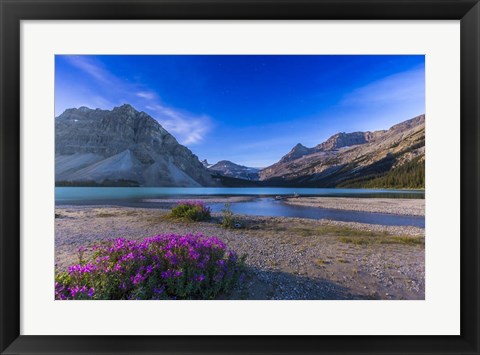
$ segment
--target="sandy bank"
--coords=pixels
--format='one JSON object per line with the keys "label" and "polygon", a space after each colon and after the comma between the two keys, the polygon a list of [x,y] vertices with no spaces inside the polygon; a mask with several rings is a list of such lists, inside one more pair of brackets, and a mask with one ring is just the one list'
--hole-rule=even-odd
{"label": "sandy bank", "polygon": [[358,211],[385,213],[392,214],[418,216],[425,216],[425,199],[407,199],[385,198],[355,198],[333,197],[300,197],[298,198],[289,198],[283,201],[288,204],[295,205],[313,207]]}

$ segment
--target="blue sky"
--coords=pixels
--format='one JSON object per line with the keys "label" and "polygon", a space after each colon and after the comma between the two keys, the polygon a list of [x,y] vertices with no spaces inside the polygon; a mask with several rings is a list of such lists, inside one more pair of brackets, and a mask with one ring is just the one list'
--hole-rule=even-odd
{"label": "blue sky", "polygon": [[59,115],[67,108],[86,106],[92,108],[109,109],[127,103],[151,115],[181,143],[190,148],[201,160],[207,159],[211,164],[224,159],[248,166],[264,167],[276,162],[298,142],[310,147],[317,145],[335,133],[386,129],[395,124],[425,112],[425,67],[423,55],[341,55],[290,55],[286,56],[270,55],[191,55],[135,56],[131,55],[83,56],[57,55],[55,61],[55,116]]}

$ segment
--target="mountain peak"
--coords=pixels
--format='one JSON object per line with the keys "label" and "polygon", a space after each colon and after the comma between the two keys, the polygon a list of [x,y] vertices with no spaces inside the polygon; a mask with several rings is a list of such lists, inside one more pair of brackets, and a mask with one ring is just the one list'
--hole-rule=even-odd
{"label": "mountain peak", "polygon": [[200,162],[202,163],[204,167],[208,168],[214,164],[210,164],[207,159],[205,159]]}
{"label": "mountain peak", "polygon": [[406,121],[402,122],[391,127],[390,128],[389,130],[397,130],[408,129],[425,123],[425,113],[420,115]]}
{"label": "mountain peak", "polygon": [[[188,148],[179,144],[173,136],[167,131],[152,117],[145,113],[136,110],[130,105],[126,104],[110,110],[70,109],[65,111],[55,122],[55,151],[57,158],[56,181],[94,181],[100,183],[106,180],[135,180],[136,185],[147,186],[211,186],[213,182],[208,172]],[[122,170],[125,166],[132,167],[132,171]]]}
{"label": "mountain peak", "polygon": [[309,154],[313,152],[314,151],[310,148],[305,147],[305,146],[300,143],[298,143],[292,148],[290,152],[281,158],[280,162],[287,162],[295,160]]}
{"label": "mountain peak", "polygon": [[222,160],[209,167],[209,170],[213,171],[221,175],[236,178],[247,180],[258,180],[259,176],[259,169],[245,166],[234,163],[228,160]]}
{"label": "mountain peak", "polygon": [[122,111],[131,112],[133,113],[138,112],[134,107],[129,104],[126,103],[120,106],[116,107],[115,108],[114,106],[113,111]]}
{"label": "mountain peak", "polygon": [[244,168],[244,166],[239,165],[232,162],[228,160],[223,160],[219,161],[215,164],[214,164],[210,167],[214,170],[218,168]]}
{"label": "mountain peak", "polygon": [[293,150],[304,149],[309,149],[303,145],[304,144],[298,143],[293,147],[292,151]]}
{"label": "mountain peak", "polygon": [[316,150],[321,151],[329,151],[349,146],[363,144],[367,143],[370,139],[370,132],[354,132],[350,133],[340,132],[335,134],[329,138],[324,142],[316,146]]}

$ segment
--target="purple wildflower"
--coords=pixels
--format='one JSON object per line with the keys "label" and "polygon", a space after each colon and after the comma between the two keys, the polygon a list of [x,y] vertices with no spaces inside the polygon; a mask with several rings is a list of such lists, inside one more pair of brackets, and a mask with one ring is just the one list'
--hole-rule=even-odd
{"label": "purple wildflower", "polygon": [[[55,282],[55,299],[59,300],[68,299],[106,299],[111,298],[130,299],[143,298],[146,294],[155,299],[164,298],[175,298],[174,292],[181,292],[183,298],[194,298],[203,296],[207,293],[210,297],[214,297],[216,292],[208,289],[215,283],[214,289],[222,290],[222,283],[229,281],[241,270],[235,262],[237,258],[236,253],[227,251],[225,243],[215,237],[207,237],[201,234],[190,234],[184,235],[166,234],[147,238],[141,241],[119,238],[91,248],[94,252],[92,256],[84,262],[70,266],[67,272],[72,276],[67,278],[58,278],[58,280],[71,280],[62,285],[62,281]],[[166,292],[166,285],[173,286],[170,282],[165,281],[178,278],[183,281],[173,283],[174,287]],[[196,282],[196,287],[185,293],[184,287]],[[195,202],[196,207],[203,204]],[[186,276],[187,280],[181,279]]]}
{"label": "purple wildflower", "polygon": [[163,285],[159,288],[154,287],[153,292],[158,295],[162,294],[165,289],[165,285]]}
{"label": "purple wildflower", "polygon": [[172,270],[168,269],[165,271],[160,273],[161,277],[164,279],[168,279],[172,277],[173,277],[173,273]]}
{"label": "purple wildflower", "polygon": [[133,278],[132,276],[131,280],[134,285],[138,284],[146,279],[145,278],[144,276],[143,276],[139,273],[137,273]]}
{"label": "purple wildflower", "polygon": [[97,270],[97,266],[93,264],[89,263],[84,265],[79,264],[71,266],[68,269],[69,273],[72,274],[79,273],[77,274],[91,273]]}
{"label": "purple wildflower", "polygon": [[205,275],[201,274],[197,276],[196,275],[195,279],[197,282],[201,282],[205,280]]}

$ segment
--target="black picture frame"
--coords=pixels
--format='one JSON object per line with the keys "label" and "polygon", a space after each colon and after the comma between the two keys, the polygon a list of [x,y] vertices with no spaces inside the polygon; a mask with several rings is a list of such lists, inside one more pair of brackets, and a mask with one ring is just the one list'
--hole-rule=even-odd
{"label": "black picture frame", "polygon": [[[0,52],[1,59],[0,182],[1,209],[0,218],[0,263],[0,327],[0,354],[148,354],[282,354],[286,353],[351,354],[364,353],[373,354],[386,353],[480,354],[479,302],[479,217],[478,213],[479,191],[479,167],[480,31],[480,6],[477,0],[264,0],[125,0],[121,1],[55,0],[0,0],[1,31]],[[54,336],[20,336],[20,150],[20,21],[25,20],[76,20],[80,19],[98,20],[129,19],[141,20],[156,19],[335,19],[379,19],[386,20],[409,19],[436,20],[453,19],[461,21],[461,336],[455,336]]]}

